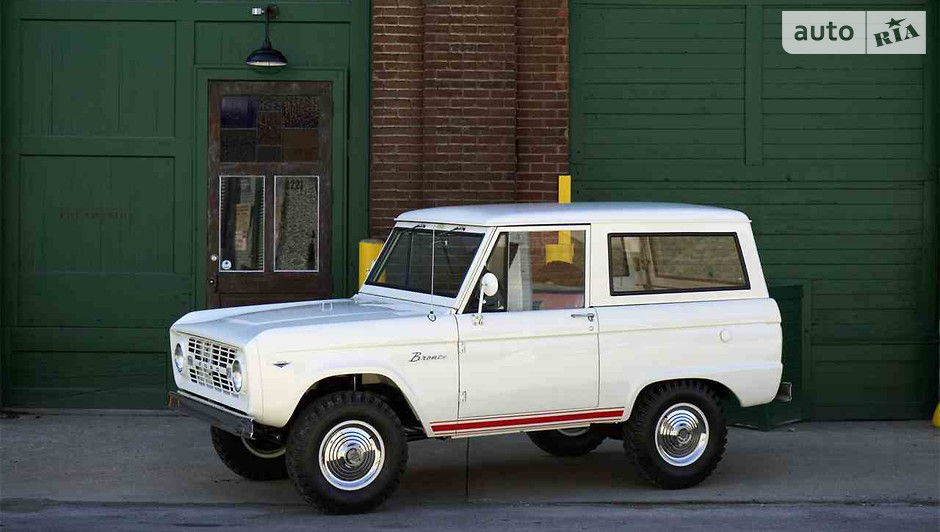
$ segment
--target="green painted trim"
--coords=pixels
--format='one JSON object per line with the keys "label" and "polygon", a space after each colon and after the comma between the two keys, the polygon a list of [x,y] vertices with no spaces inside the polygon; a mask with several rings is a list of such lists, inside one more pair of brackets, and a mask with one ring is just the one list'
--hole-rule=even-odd
{"label": "green painted trim", "polygon": [[745,158],[747,166],[761,165],[763,161],[763,111],[762,107],[763,87],[762,73],[763,47],[763,7],[751,4],[746,6],[745,25]]}
{"label": "green painted trim", "polygon": [[[2,338],[2,333],[3,329],[2,324],[3,308],[0,304],[0,410],[4,404],[3,395],[4,387],[3,383],[4,379],[4,355],[7,351]],[[3,68],[3,61],[2,54],[0,54],[0,176],[2,176],[3,162],[3,130],[2,126],[3,122],[2,117],[3,97],[3,78],[2,74]],[[3,36],[3,13],[5,6],[0,6],[0,50],[2,50]],[[2,188],[0,184],[0,234],[2,234],[2,203],[3,199]],[[2,264],[4,253],[2,246],[0,246],[0,264]],[[0,301],[2,301],[2,283],[0,283]]]}
{"label": "green painted trim", "polygon": [[370,175],[370,133],[372,55],[371,51],[372,33],[371,0],[355,2],[351,15],[349,59],[350,68],[349,105],[349,133],[346,146],[346,157],[348,161],[348,207],[346,221],[346,247],[344,255],[346,271],[343,285],[336,287],[336,292],[349,296],[357,291],[358,267],[358,241],[369,237]]}
{"label": "green painted trim", "polygon": [[814,364],[812,337],[812,280],[804,280],[799,283],[802,285],[801,316],[802,329],[801,334],[802,374],[802,388],[804,396],[802,400],[802,410],[804,419],[814,419],[814,374],[813,370]]}
{"label": "green painted trim", "polygon": [[[96,20],[119,21],[241,21],[259,20],[251,15],[250,8],[258,6],[258,2],[244,2],[206,3],[189,0],[170,3],[163,1],[143,1],[77,2],[57,0],[28,0],[22,2],[21,18],[25,20]],[[279,3],[280,11],[279,22],[349,22],[351,11],[356,9],[350,5],[361,0],[343,1],[319,1],[315,3]]]}
{"label": "green painted trim", "polygon": [[569,172],[572,176],[573,183],[578,181],[583,149],[581,145],[585,137],[583,115],[578,103],[582,101],[583,86],[581,66],[583,62],[578,60],[582,53],[582,46],[580,36],[582,32],[582,10],[574,10],[572,4],[575,2],[568,2],[569,33],[568,40],[569,74],[569,150]]}
{"label": "green painted trim", "polygon": [[[206,263],[207,249],[207,220],[205,207],[208,200],[207,177],[208,121],[208,81],[213,80],[274,81],[328,81],[333,83],[334,137],[343,141],[333,143],[333,203],[332,214],[335,220],[346,220],[348,207],[347,186],[348,179],[346,155],[348,110],[347,103],[347,70],[334,68],[310,68],[288,67],[277,73],[261,73],[248,68],[214,67],[200,66],[195,69],[196,83],[194,89],[196,113],[194,185],[196,189],[194,196],[194,208],[197,213],[195,228],[196,239],[194,249],[196,308],[206,308],[206,283],[201,281],[207,279]],[[343,223],[333,222],[331,239],[332,267],[334,278],[334,296],[341,297],[346,281],[346,230]]]}
{"label": "green painted trim", "polygon": [[[924,222],[922,263],[923,267],[923,286],[930,288],[923,291],[923,311],[925,331],[932,331],[926,340],[926,357],[929,362],[928,370],[934,378],[930,380],[928,396],[936,397],[940,396],[940,366],[940,342],[938,338],[940,331],[934,326],[940,323],[940,312],[938,308],[938,291],[940,291],[940,282],[938,270],[940,266],[940,232],[938,216],[940,201],[937,170],[940,148],[938,144],[938,99],[940,99],[940,81],[937,76],[940,69],[937,39],[932,39],[928,44],[928,54],[924,56],[925,66],[924,97],[924,159],[933,169],[933,175],[924,181],[924,203],[923,218]],[[940,27],[938,20],[940,13],[936,2],[930,2],[927,7],[928,33],[936,35]],[[932,401],[924,407],[926,418],[930,416],[936,405]]]}
{"label": "green painted trim", "polygon": [[[16,81],[20,79],[20,62],[15,60],[2,61],[2,75],[0,79],[2,94],[0,109],[3,117],[0,138],[2,145],[2,181],[0,185],[2,205],[0,209],[0,227],[2,231],[2,250],[17,250],[18,209],[14,198],[18,198],[19,123],[20,112],[18,104],[21,87]],[[10,344],[10,326],[16,324],[15,305],[17,298],[17,284],[15,280],[18,265],[16,253],[5,252],[0,256],[2,273],[2,300],[0,308],[3,317],[2,340],[0,347],[0,357],[3,361],[0,365],[9,368]],[[21,48],[17,9],[21,6],[16,2],[2,2],[1,36],[3,58],[20,57]],[[0,371],[0,404],[8,404],[7,395],[9,391],[9,371]]]}
{"label": "green painted trim", "polygon": [[[747,5],[770,6],[780,6],[781,2],[777,0],[671,0],[667,3],[660,0],[571,0],[571,4],[630,7],[634,6],[641,7],[651,6],[658,7],[721,7],[725,6],[736,7]],[[846,6],[846,9],[851,8],[875,10],[883,10],[890,6],[896,6],[905,7],[922,5],[926,2],[914,2],[907,0],[882,0],[878,1],[838,0],[827,0],[823,7],[817,0],[795,0],[784,2],[788,9],[799,7],[812,8],[819,10],[830,10],[839,6]]]}

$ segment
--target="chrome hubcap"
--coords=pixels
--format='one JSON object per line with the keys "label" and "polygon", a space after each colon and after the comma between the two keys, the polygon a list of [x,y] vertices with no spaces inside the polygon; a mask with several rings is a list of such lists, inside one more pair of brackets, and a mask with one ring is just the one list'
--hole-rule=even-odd
{"label": "chrome hubcap", "polygon": [[347,491],[359,490],[371,484],[381,472],[384,461],[384,442],[376,429],[364,421],[350,420],[336,425],[326,434],[321,443],[319,451],[319,461],[321,472],[329,483],[339,489]]}
{"label": "chrome hubcap", "polygon": [[285,447],[274,443],[260,440],[250,440],[245,438],[241,438],[243,445],[254,455],[260,458],[269,459],[277,458],[285,454]]}
{"label": "chrome hubcap", "polygon": [[707,447],[709,432],[708,422],[703,412],[695,405],[688,403],[680,403],[670,407],[662,414],[657,423],[654,438],[656,448],[661,458],[671,465],[682,467],[696,462],[702,455]]}

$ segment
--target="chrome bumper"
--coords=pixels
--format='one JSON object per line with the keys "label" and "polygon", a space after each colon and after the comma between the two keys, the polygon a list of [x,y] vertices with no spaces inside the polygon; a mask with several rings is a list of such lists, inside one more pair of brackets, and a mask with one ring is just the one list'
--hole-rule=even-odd
{"label": "chrome bumper", "polygon": [[255,427],[253,419],[237,413],[225,410],[221,407],[208,401],[184,392],[170,391],[168,395],[168,406],[172,409],[208,423],[214,426],[238,436],[250,439],[254,438]]}

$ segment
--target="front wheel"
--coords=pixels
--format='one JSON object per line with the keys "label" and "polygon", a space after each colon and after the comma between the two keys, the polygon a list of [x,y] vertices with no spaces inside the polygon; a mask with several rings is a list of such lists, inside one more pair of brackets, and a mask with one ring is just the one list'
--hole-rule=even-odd
{"label": "front wheel", "polygon": [[605,437],[595,426],[575,428],[528,432],[527,435],[535,445],[544,451],[552,455],[562,457],[570,457],[581,456],[591,452],[603,442]]}
{"label": "front wheel", "polygon": [[259,440],[251,440],[240,437],[215,427],[211,427],[211,435],[213,446],[223,463],[233,472],[247,479],[261,481],[282,479],[287,477],[285,462],[285,447],[276,443]]}
{"label": "front wheel", "polygon": [[638,398],[631,417],[624,426],[624,448],[628,456],[632,457],[641,475],[656,486],[667,489],[680,489],[697,485],[712,473],[721,459],[725,448],[727,437],[726,423],[714,391],[705,384],[694,381],[676,381],[656,385],[646,391]]}
{"label": "front wheel", "polygon": [[288,438],[286,460],[288,472],[296,487],[305,500],[325,513],[338,514],[367,512],[386,500],[397,487],[407,462],[407,443],[399,418],[389,406],[375,395],[361,392],[339,392],[318,399],[301,413]]}

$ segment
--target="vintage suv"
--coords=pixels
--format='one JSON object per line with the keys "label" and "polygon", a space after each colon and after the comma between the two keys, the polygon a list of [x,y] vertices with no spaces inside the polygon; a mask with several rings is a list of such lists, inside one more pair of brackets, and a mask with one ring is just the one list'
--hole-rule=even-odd
{"label": "vintage suv", "polygon": [[525,432],[540,449],[559,457],[588,454],[606,438],[622,439],[624,449],[646,479],[662,488],[685,488],[699,483],[714,470],[725,448],[727,431],[719,401],[726,398],[746,407],[771,402],[781,390],[781,327],[778,306],[769,298],[748,217],[737,211],[705,206],[645,203],[584,203],[465,206],[424,209],[401,214],[360,292],[349,299],[228,308],[188,313],[170,328],[170,350],[178,392],[170,392],[171,406],[210,423],[213,444],[223,462],[235,473],[255,481],[289,476],[305,499],[326,513],[367,512],[385,500],[395,489],[407,463],[407,441],[428,438],[451,438]]}

